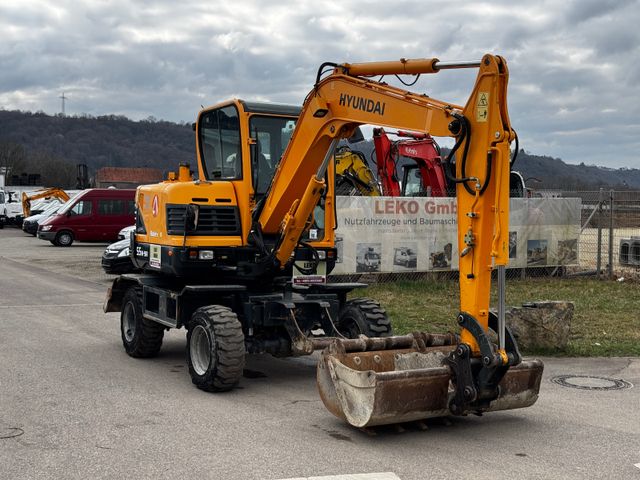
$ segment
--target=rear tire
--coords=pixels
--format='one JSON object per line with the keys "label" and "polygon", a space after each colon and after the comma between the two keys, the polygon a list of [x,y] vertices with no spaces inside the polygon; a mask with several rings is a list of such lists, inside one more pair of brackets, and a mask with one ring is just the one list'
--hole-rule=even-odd
{"label": "rear tire", "polygon": [[356,298],[346,302],[340,313],[337,328],[346,338],[356,338],[361,334],[371,337],[385,337],[393,335],[391,323],[385,311],[378,302],[369,298]]}
{"label": "rear tire", "polygon": [[67,247],[71,246],[74,240],[73,235],[71,232],[62,230],[58,233],[55,238],[55,245],[63,247]]}
{"label": "rear tire", "polygon": [[142,289],[139,287],[131,287],[125,294],[122,305],[121,316],[121,335],[124,348],[129,356],[137,358],[149,358],[157,355],[161,347],[164,334],[164,327],[156,322],[143,318],[142,309]]}
{"label": "rear tire", "polygon": [[211,392],[221,392],[231,390],[239,381],[242,376],[245,358],[245,350],[244,337],[241,325],[235,313],[227,307],[215,305],[198,308],[192,316],[187,334],[187,350],[186,354],[189,371],[193,383],[200,389]]}

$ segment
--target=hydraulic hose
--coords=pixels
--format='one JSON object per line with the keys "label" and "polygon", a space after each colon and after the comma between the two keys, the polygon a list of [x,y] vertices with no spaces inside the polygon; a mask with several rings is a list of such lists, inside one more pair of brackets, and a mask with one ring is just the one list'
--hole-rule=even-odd
{"label": "hydraulic hose", "polygon": [[516,133],[514,129],[515,141],[515,149],[514,154],[511,160],[510,167],[512,169],[516,162],[517,156],[518,158],[519,146],[519,141],[517,133]]}
{"label": "hydraulic hose", "polygon": [[[445,161],[445,174],[448,180],[454,183],[462,183],[466,191],[471,195],[475,195],[476,191],[467,184],[471,181],[477,181],[476,177],[466,177],[466,166],[471,139],[471,126],[469,120],[463,115],[454,112],[453,116],[458,120],[460,126],[460,130],[457,141],[453,148],[450,152]],[[452,160],[453,156],[464,140],[466,140],[461,162],[461,178],[456,178],[451,172]],[[483,194],[489,184],[492,170],[491,163],[492,155],[488,153],[485,180],[480,189],[480,194]]]}

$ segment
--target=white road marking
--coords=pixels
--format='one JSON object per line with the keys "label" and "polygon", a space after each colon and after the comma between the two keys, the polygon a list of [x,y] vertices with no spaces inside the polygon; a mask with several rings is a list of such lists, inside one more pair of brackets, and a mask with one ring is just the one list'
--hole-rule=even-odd
{"label": "white road marking", "polygon": [[638,463],[634,465],[636,467],[640,469],[640,463]]}
{"label": "white road marking", "polygon": [[381,472],[379,473],[357,474],[348,474],[327,476],[317,477],[318,476],[310,477],[298,477],[286,479],[281,480],[402,480],[392,472]]}
{"label": "white road marking", "polygon": [[24,304],[18,305],[0,305],[0,308],[21,308],[44,307],[71,307],[94,306],[102,306],[104,303],[80,303],[78,304],[36,304],[28,305]]}

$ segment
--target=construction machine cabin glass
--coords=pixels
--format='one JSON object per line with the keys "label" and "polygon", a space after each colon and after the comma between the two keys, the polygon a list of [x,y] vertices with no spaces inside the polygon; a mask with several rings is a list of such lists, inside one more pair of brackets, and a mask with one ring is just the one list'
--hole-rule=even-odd
{"label": "construction machine cabin glass", "polygon": [[403,168],[403,173],[402,196],[430,196],[430,187],[428,187],[428,191],[425,191],[422,184],[422,177],[419,168],[415,165],[405,165]]}
{"label": "construction machine cabin glass", "polygon": [[249,123],[250,133],[253,144],[251,151],[252,181],[257,199],[261,198],[267,193],[276,169],[294,131],[296,118],[272,117],[256,115],[252,115]]}
{"label": "construction machine cabin glass", "polygon": [[242,160],[240,138],[240,128],[238,112],[235,106],[231,105],[222,108],[206,112],[200,117],[199,139],[202,156],[202,165],[206,179],[211,180],[237,180],[242,178]]}
{"label": "construction machine cabin glass", "polygon": [[[252,181],[257,201],[267,194],[276,170],[293,134],[297,118],[293,118],[259,115],[253,114],[250,119],[249,126],[252,144],[251,153]],[[326,192],[314,210],[314,216],[312,226],[303,236],[302,241],[315,241],[324,239],[324,208]]]}

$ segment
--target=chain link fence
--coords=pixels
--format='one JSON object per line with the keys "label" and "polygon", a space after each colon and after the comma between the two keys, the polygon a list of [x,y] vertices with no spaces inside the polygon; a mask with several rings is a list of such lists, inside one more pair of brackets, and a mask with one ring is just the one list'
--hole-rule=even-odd
{"label": "chain link fence", "polygon": [[[535,243],[526,243],[517,247],[526,249],[526,265],[514,261],[507,271],[508,278],[579,276],[592,276],[598,278],[640,278],[640,191],[617,191],[600,189],[592,191],[581,191],[541,190],[529,193],[533,201],[537,198],[552,199],[579,199],[572,202],[574,211],[572,233],[559,241],[555,235],[549,234],[549,239]],[[422,272],[420,267],[397,272],[379,272],[365,271],[331,276],[333,281],[360,281],[368,283],[376,283],[407,280],[444,280],[457,279],[458,273],[455,267],[455,258],[451,259],[452,251],[448,244],[443,244],[441,250],[431,253],[430,268]],[[360,238],[361,242],[372,244],[380,241],[379,236],[371,234],[371,238]],[[547,258],[547,244],[551,248],[552,240],[553,236],[553,254]],[[425,235],[424,241],[433,243],[433,239]],[[406,251],[398,254],[408,261]],[[457,255],[457,250],[453,247],[453,256]],[[544,256],[544,261],[538,260]]]}
{"label": "chain link fence", "polygon": [[572,192],[562,192],[562,196],[575,195],[582,199],[582,224],[580,236],[579,255],[579,267],[575,274],[592,274],[602,278],[640,277],[640,191],[618,191],[602,189],[598,191]]}

